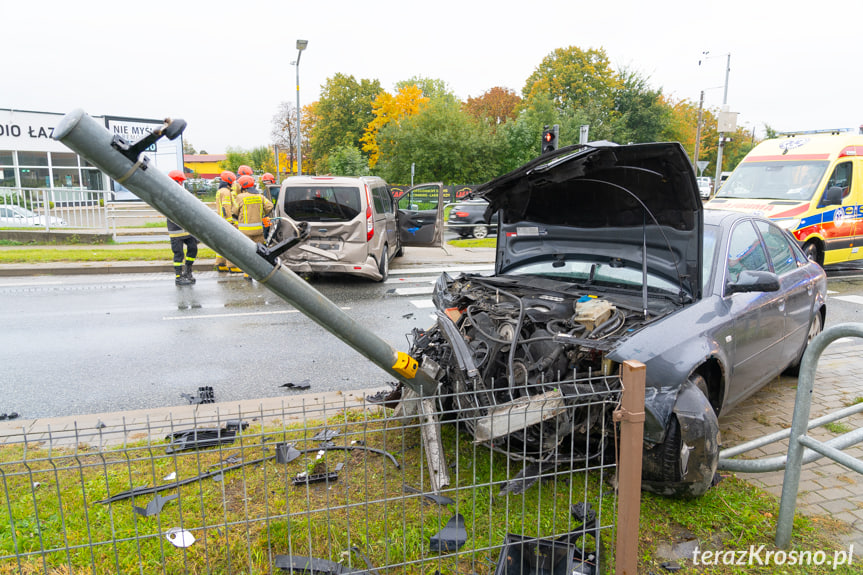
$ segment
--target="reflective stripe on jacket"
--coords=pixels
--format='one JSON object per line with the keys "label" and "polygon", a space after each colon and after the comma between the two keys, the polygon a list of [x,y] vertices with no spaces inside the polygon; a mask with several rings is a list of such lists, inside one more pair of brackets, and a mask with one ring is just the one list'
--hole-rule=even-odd
{"label": "reflective stripe on jacket", "polygon": [[231,223],[233,223],[234,219],[232,213],[233,208],[232,203],[232,195],[229,187],[223,187],[218,190],[216,198],[217,204],[217,211],[220,216]]}
{"label": "reflective stripe on jacket", "polygon": [[261,233],[263,229],[262,225],[263,217],[273,209],[273,203],[257,193],[242,192],[236,196],[233,205],[233,213],[237,219],[238,229],[248,235],[255,235]]}

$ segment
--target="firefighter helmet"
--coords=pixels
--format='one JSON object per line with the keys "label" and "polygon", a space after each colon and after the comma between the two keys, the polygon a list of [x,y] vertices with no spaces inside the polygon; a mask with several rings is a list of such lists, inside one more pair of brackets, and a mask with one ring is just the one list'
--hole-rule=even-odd
{"label": "firefighter helmet", "polygon": [[233,183],[236,179],[236,175],[233,172],[225,170],[225,171],[221,172],[220,177],[221,180],[229,184]]}
{"label": "firefighter helmet", "polygon": [[168,174],[169,177],[179,184],[182,185],[186,178],[185,174],[179,170],[171,170]]}
{"label": "firefighter helmet", "polygon": [[261,177],[261,181],[265,183],[271,183],[269,184],[275,183],[275,177],[270,173],[264,173]]}
{"label": "firefighter helmet", "polygon": [[253,172],[252,168],[246,165],[240,165],[237,171],[238,176],[252,176]]}
{"label": "firefighter helmet", "polygon": [[254,188],[255,184],[255,181],[253,177],[248,175],[243,175],[238,178],[237,182],[241,188],[245,190],[245,189]]}

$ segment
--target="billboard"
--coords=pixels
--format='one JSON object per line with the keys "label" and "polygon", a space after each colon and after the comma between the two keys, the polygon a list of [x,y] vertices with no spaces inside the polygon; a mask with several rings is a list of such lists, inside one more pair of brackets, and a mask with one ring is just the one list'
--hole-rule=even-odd
{"label": "billboard", "polygon": [[[156,169],[166,173],[172,170],[183,170],[183,150],[182,135],[174,140],[163,138],[141,153],[150,159],[149,169]],[[104,116],[106,128],[113,134],[131,143],[140,140],[165,122],[157,120],[111,116]],[[112,180],[111,185],[115,200],[138,200],[137,196],[120,184]]]}

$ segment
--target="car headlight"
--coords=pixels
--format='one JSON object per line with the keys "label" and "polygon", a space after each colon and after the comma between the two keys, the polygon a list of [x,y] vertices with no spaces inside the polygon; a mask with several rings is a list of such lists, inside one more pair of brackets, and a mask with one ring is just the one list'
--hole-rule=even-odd
{"label": "car headlight", "polygon": [[801,219],[784,219],[786,220],[781,220],[775,221],[776,225],[783,229],[791,231],[795,229],[799,226]]}

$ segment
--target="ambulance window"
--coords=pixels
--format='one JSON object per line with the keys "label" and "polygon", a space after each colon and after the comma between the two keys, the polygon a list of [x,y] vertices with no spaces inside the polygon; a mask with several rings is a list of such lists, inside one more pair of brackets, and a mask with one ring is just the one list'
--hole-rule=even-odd
{"label": "ambulance window", "polygon": [[825,191],[833,187],[841,187],[843,190],[843,199],[848,197],[851,191],[852,175],[852,164],[850,161],[838,164],[831,175],[825,188]]}

